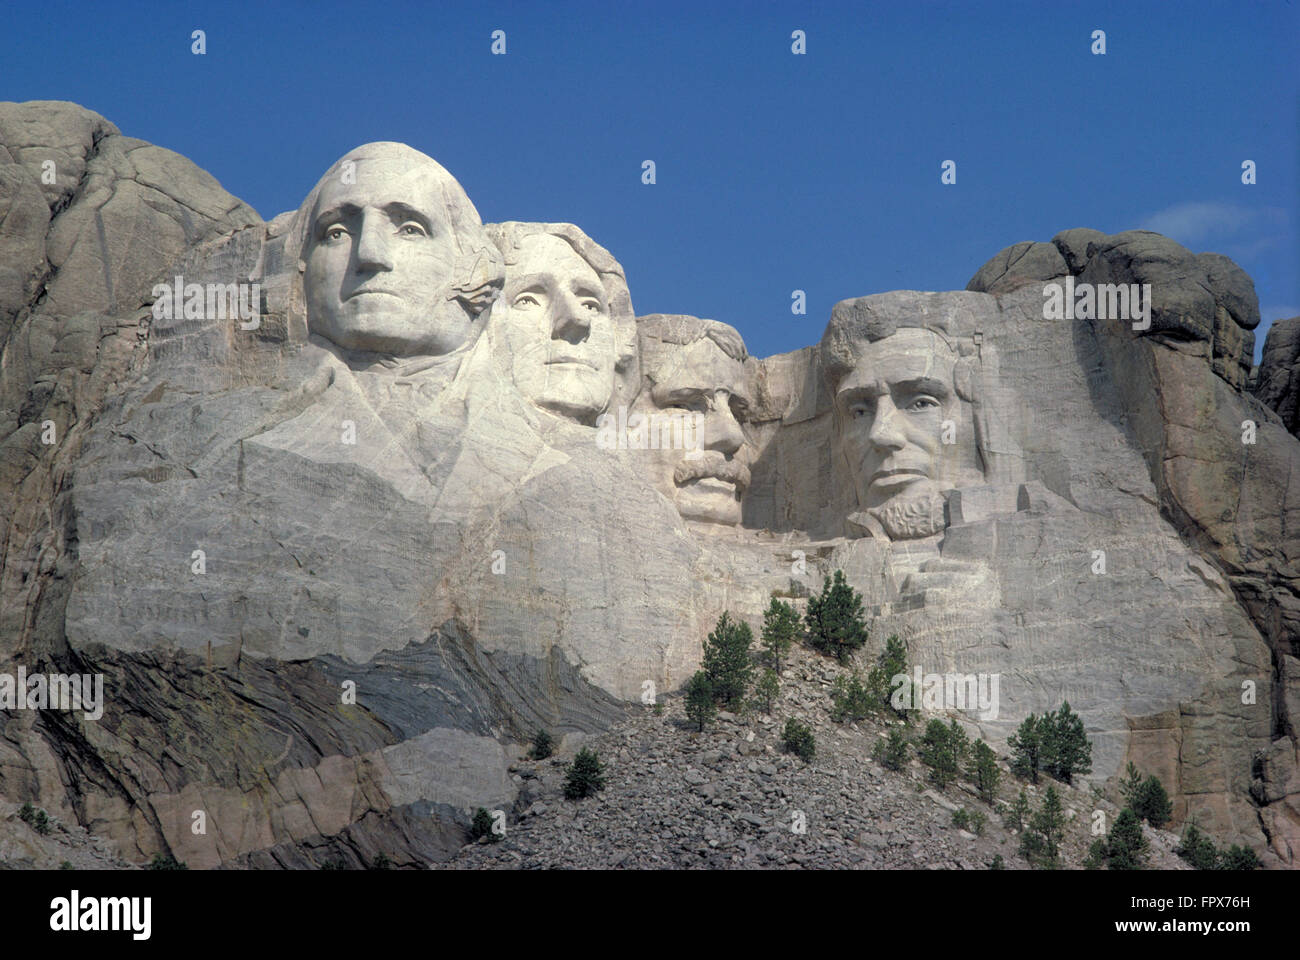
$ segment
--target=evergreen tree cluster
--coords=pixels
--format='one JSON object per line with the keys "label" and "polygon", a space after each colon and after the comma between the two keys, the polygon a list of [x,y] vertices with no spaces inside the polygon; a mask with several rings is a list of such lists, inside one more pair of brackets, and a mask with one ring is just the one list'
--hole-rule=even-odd
{"label": "evergreen tree cluster", "polygon": [[1021,837],[1021,854],[1032,863],[1048,867],[1058,866],[1060,843],[1063,837],[1065,819],[1061,800],[1054,786],[1048,786],[1040,808],[1025,820],[1028,802],[1023,791],[1020,796],[1024,803],[1012,809],[1024,825]]}
{"label": "evergreen tree cluster", "polygon": [[738,706],[745,697],[753,678],[753,667],[750,648],[753,641],[753,635],[748,623],[731,619],[729,612],[724,611],[715,628],[708,636],[704,644],[702,668],[711,682],[715,700],[727,706]]}
{"label": "evergreen tree cluster", "polygon": [[1197,869],[1204,870],[1257,870],[1261,865],[1258,856],[1249,848],[1235,844],[1219,850],[1211,839],[1203,833],[1193,824],[1189,824],[1183,835],[1180,845],[1174,850],[1180,857]]}
{"label": "evergreen tree cluster", "polygon": [[900,729],[894,727],[889,732],[886,740],[878,740],[873,750],[873,758],[879,762],[888,769],[896,771],[901,770],[906,761],[907,753],[907,742]]}
{"label": "evergreen tree cluster", "polygon": [[814,649],[842,662],[867,643],[868,635],[861,595],[847,583],[842,570],[836,570],[833,577],[825,577],[821,594],[809,597],[805,614],[805,642]]}
{"label": "evergreen tree cluster", "polygon": [[806,762],[810,762],[815,756],[815,740],[811,727],[792,717],[787,719],[782,734],[784,748],[789,752],[794,753]]}
{"label": "evergreen tree cluster", "polygon": [[604,788],[605,784],[604,769],[596,753],[585,747],[579,751],[574,760],[567,768],[564,786],[564,797],[569,800],[582,799]]}
{"label": "evergreen tree cluster", "polygon": [[1149,775],[1144,781],[1133,763],[1128,762],[1125,778],[1120,782],[1120,790],[1128,805],[1140,820],[1146,819],[1154,828],[1160,828],[1171,820],[1173,807],[1161,782],[1155,775]]}
{"label": "evergreen tree cluster", "polygon": [[1092,745],[1086,735],[1081,718],[1070,710],[1068,702],[1064,702],[1058,711],[1045,713],[1041,718],[1030,714],[1008,740],[1012,753],[1012,770],[1019,775],[1037,784],[1040,769],[1063,783],[1073,783],[1073,775],[1090,773]]}

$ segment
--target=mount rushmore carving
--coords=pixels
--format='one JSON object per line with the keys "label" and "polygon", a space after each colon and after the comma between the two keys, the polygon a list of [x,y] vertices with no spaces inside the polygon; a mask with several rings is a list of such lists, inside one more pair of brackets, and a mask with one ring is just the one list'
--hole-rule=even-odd
{"label": "mount rushmore carving", "polygon": [[[164,849],[193,864],[310,865],[332,850],[377,851],[422,862],[454,852],[474,807],[510,807],[519,791],[505,769],[538,725],[572,735],[602,729],[652,690],[673,691],[698,667],[701,641],[724,610],[757,624],[771,595],[805,596],[836,568],[862,593],[872,618],[872,650],[897,633],[926,671],[1000,674],[999,715],[962,718],[1000,744],[1024,716],[1069,701],[1088,726],[1098,783],[1134,760],[1169,784],[1176,814],[1289,866],[1300,843],[1300,775],[1296,763],[1300,542],[1290,533],[1300,441],[1248,390],[1258,310],[1250,280],[1234,263],[1149,233],[1074,230],[998,253],[962,292],[885,292],[838,303],[818,344],[756,359],[733,326],[692,316],[634,314],[627,276],[612,254],[572,223],[484,223],[456,180],[431,158],[401,143],[368,143],[339,158],[297,209],[265,223],[182,157],[125,137],[99,116],[67,104],[0,105],[0,199],[5,203],[1,460],[7,499],[0,657],[29,668],[71,664],[106,677],[102,719],[5,714],[4,789],[111,838],[141,860]],[[1063,281],[1151,284],[1150,323],[1045,319],[1043,285]],[[258,284],[256,323],[156,308],[155,284]],[[62,179],[42,186],[39,161],[57,155]],[[188,829],[196,804],[209,813],[205,836]],[[159,242],[142,250],[141,223]]]}

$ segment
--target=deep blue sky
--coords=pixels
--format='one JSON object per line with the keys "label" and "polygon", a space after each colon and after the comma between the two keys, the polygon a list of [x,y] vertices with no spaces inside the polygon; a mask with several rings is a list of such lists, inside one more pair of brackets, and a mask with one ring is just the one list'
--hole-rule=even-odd
{"label": "deep blue sky", "polygon": [[[296,206],[327,167],[350,147],[372,140],[401,140],[435,157],[462,182],[484,220],[575,221],[624,263],[637,312],[689,312],[737,325],[754,354],[766,355],[815,342],[838,299],[893,289],[960,289],[983,262],[1004,246],[1072,227],[1159,229],[1191,248],[1229,254],[1254,277],[1266,321],[1300,313],[1300,228],[1297,224],[1300,6],[1285,2],[955,3],[530,3],[95,3],[7,3],[0,47],[0,100],[70,99],[101,113],[126,133],[185,154],[267,218]],[[808,316],[790,314],[791,290],[807,290]],[[1107,31],[1107,55],[1089,54],[1092,30]],[[1240,184],[1240,163],[1257,161],[1258,185]],[[957,185],[940,185],[940,163],[957,161]],[[490,33],[506,30],[507,55],[490,55]],[[190,33],[206,30],[207,55],[192,55]],[[806,30],[807,55],[792,55],[790,33]],[[640,183],[645,159],[657,162],[657,185]]]}

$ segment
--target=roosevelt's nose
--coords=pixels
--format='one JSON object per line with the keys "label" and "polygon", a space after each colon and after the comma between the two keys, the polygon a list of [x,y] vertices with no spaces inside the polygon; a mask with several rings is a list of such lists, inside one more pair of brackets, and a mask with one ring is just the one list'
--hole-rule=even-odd
{"label": "roosevelt's nose", "polygon": [[572,293],[562,292],[552,302],[552,339],[563,339],[575,345],[587,339],[591,326],[591,318],[588,311]]}
{"label": "roosevelt's nose", "polygon": [[902,449],[906,443],[901,414],[888,396],[882,396],[877,400],[867,436],[872,445],[879,449],[890,450]]}
{"label": "roosevelt's nose", "polygon": [[372,215],[366,214],[362,218],[361,228],[356,250],[357,269],[362,272],[391,271],[394,266],[390,247],[391,235],[391,225],[386,216]]}
{"label": "roosevelt's nose", "polygon": [[718,391],[714,396],[712,403],[704,415],[703,434],[703,445],[705,449],[719,451],[729,458],[735,454],[744,443],[744,435],[740,424],[732,412],[730,404],[730,398],[726,391]]}

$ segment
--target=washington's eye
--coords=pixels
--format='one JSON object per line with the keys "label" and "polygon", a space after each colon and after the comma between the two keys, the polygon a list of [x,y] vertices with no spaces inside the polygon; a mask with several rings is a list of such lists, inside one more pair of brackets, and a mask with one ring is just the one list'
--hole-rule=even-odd
{"label": "washington's eye", "polygon": [[324,239],[332,241],[340,239],[348,235],[346,228],[339,224],[335,224],[326,229],[324,235]]}
{"label": "washington's eye", "polygon": [[427,236],[427,232],[422,225],[414,221],[407,221],[400,225],[399,230],[400,234],[406,236]]}

